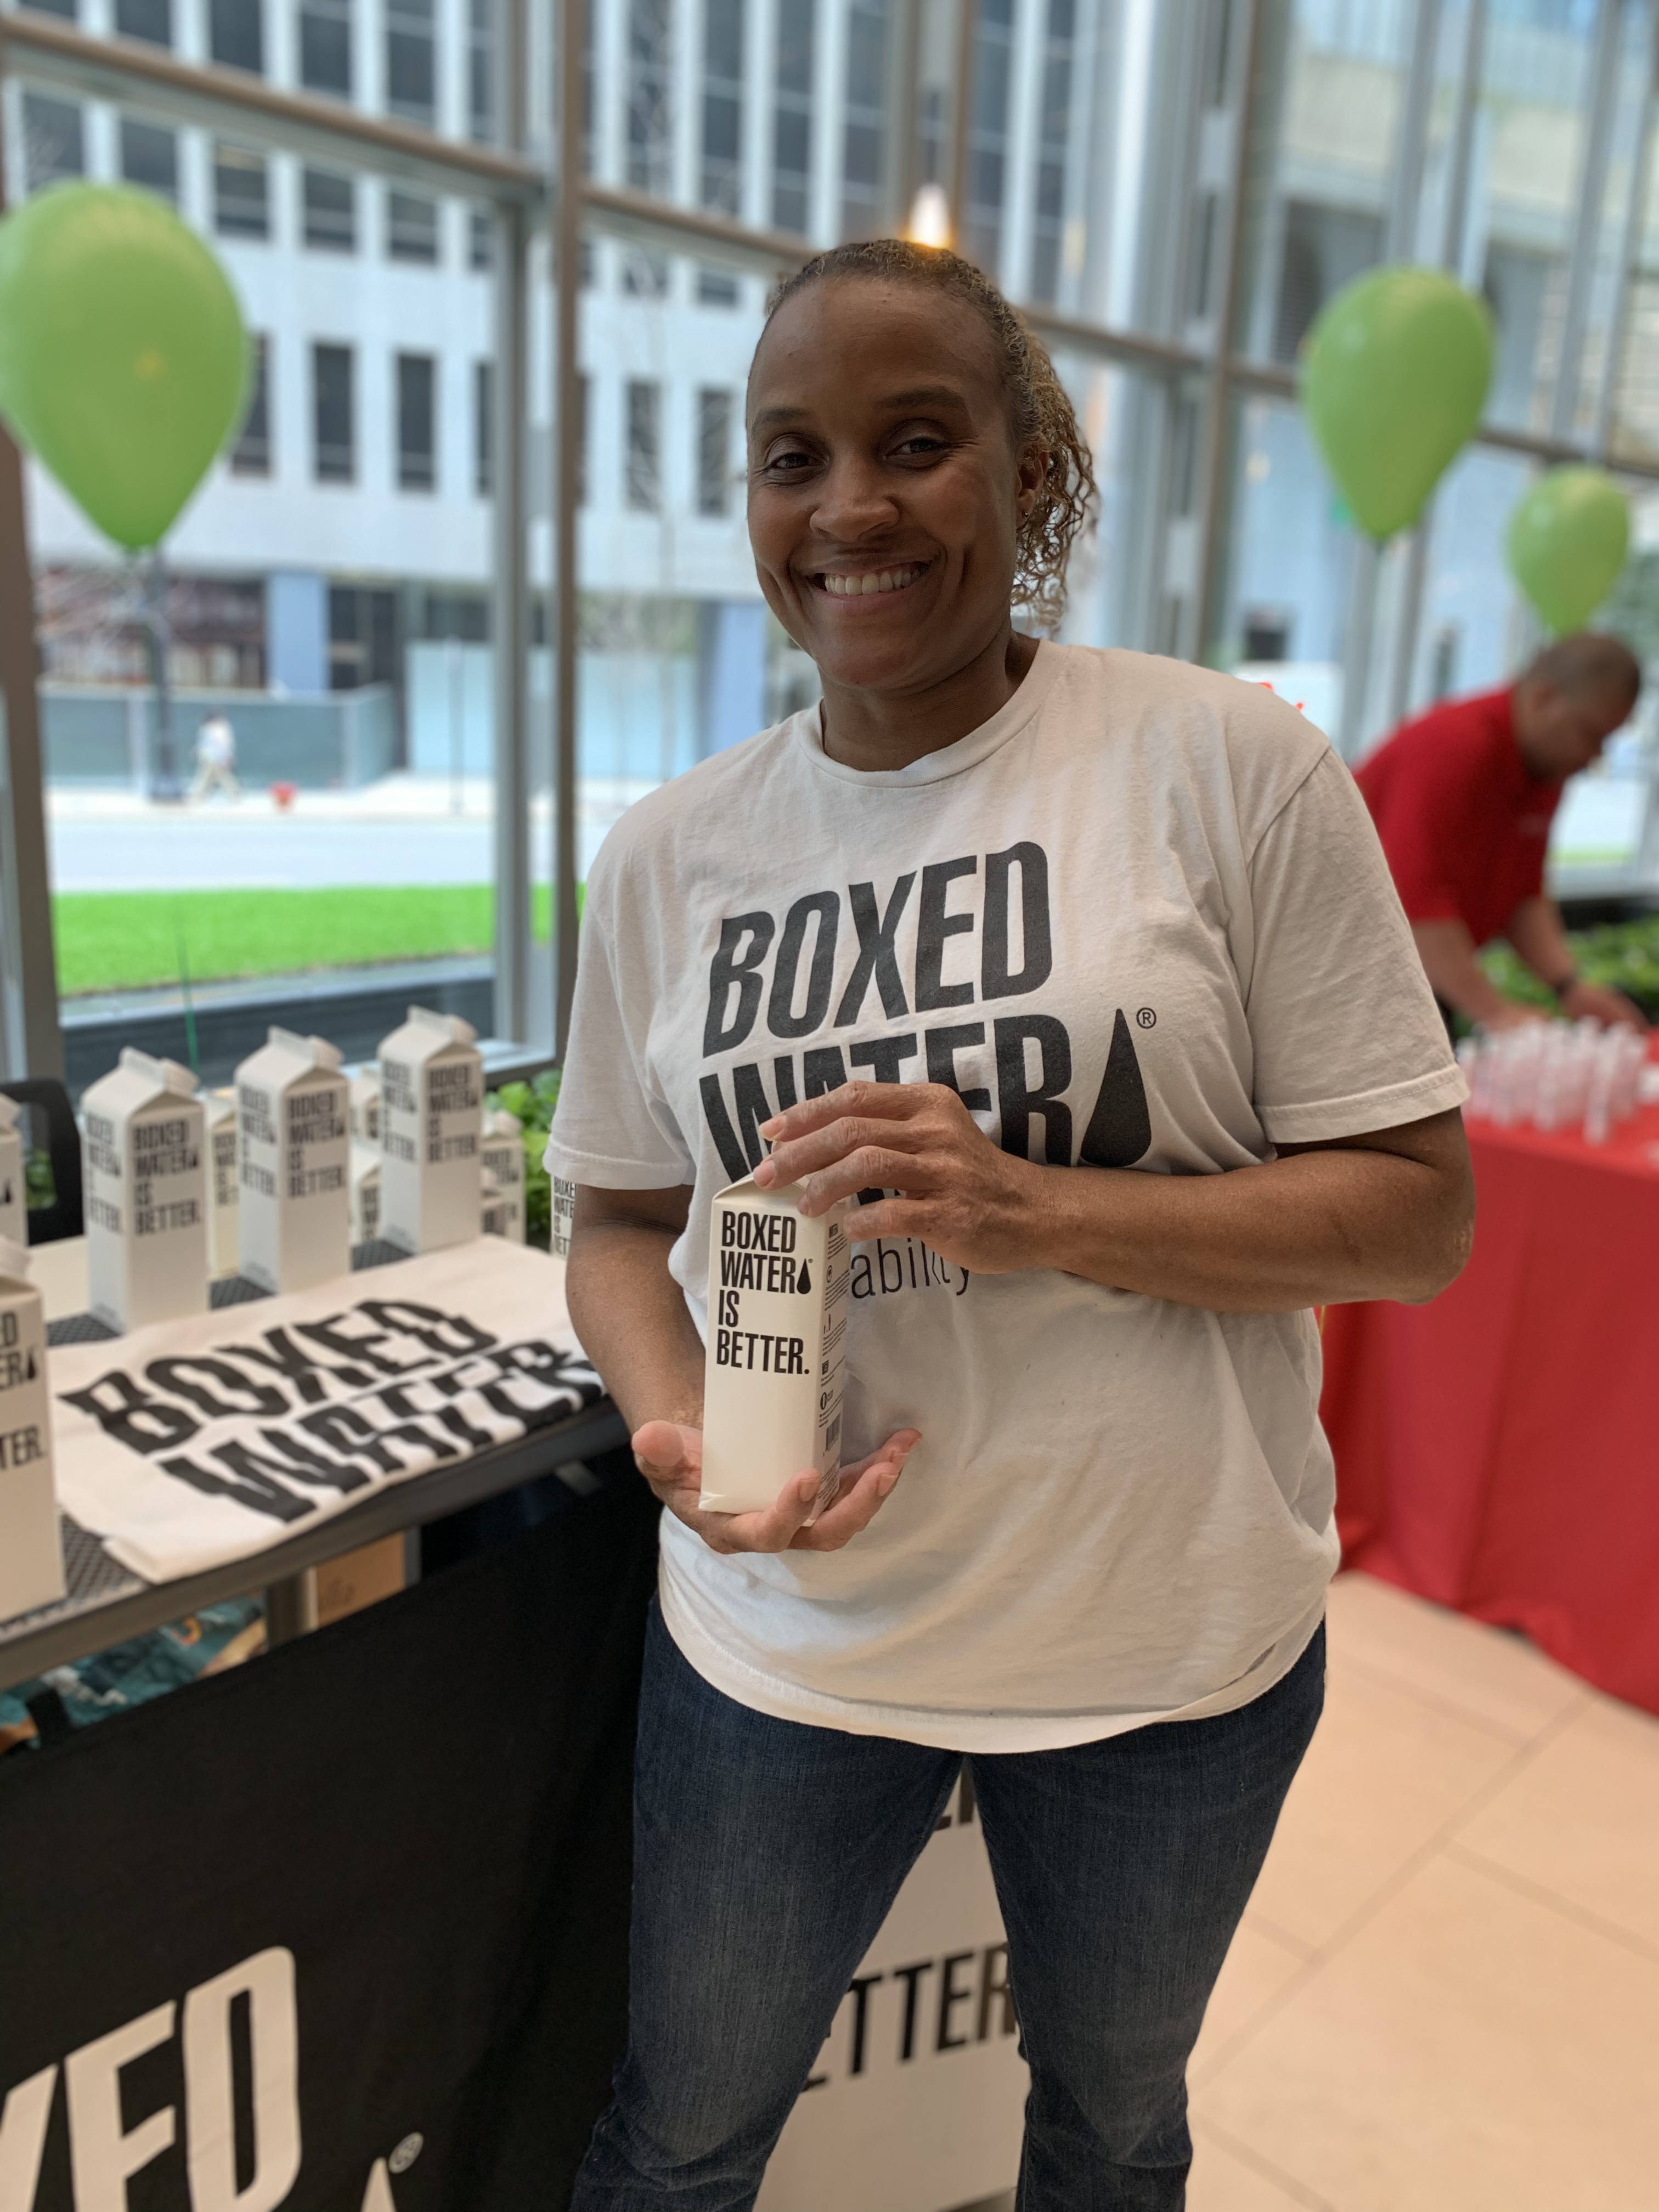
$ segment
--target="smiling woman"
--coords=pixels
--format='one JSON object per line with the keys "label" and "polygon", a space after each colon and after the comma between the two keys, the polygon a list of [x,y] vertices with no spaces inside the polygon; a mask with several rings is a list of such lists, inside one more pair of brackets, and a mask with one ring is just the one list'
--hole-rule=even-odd
{"label": "smiling woman", "polygon": [[[635,1427],[635,1455],[667,1510],[640,1731],[630,2050],[575,2191],[574,2212],[745,2209],[857,1962],[970,1756],[1031,2071],[1023,2212],[1184,2201],[1186,2056],[1322,1702],[1323,1591],[1336,1556],[1312,1306],[1339,1299],[1432,1297],[1462,1264],[1472,1212],[1458,1074],[1359,794],[1320,733],[1264,690],[1168,659],[1065,647],[1014,629],[1017,604],[1053,628],[1092,481],[1088,454],[1042,350],[981,276],[952,257],[887,241],[823,254],[780,293],[754,357],[748,394],[749,532],[765,599],[822,677],[823,701],[653,793],[612,832],[590,876],[575,1012],[548,1165],[578,1186],[568,1291],[581,1338]],[[721,1515],[699,1504],[709,1218],[721,1186],[749,1179],[811,1218],[842,1209],[849,1243],[841,1487],[819,1516],[816,1469],[793,1477],[766,1510]]]}

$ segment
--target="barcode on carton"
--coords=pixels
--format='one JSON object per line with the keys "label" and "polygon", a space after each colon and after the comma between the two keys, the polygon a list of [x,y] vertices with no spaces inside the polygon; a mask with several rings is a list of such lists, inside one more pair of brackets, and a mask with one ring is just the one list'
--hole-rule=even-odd
{"label": "barcode on carton", "polygon": [[838,1444],[842,1426],[842,1414],[837,1411],[826,1432],[825,1442],[825,1451],[835,1449]]}

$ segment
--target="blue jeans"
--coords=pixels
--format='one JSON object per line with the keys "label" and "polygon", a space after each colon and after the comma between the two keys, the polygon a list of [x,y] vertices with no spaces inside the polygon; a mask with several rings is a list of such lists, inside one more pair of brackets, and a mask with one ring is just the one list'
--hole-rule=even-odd
{"label": "blue jeans", "polygon": [[[851,1978],[950,1797],[963,1761],[958,1753],[774,1718],[737,1704],[707,1683],[678,1652],[653,1606],[648,1636],[636,1765],[629,2044],[575,2185],[571,2212],[741,2212],[753,2203],[769,2158]],[[1323,1627],[1289,1674],[1252,1704],[1218,1717],[1152,1725],[1075,1748],[972,1757],[972,1778],[1010,1947],[1010,1976],[1030,2081],[1018,2212],[1180,2212],[1191,2154],[1183,2077],[1206,2003],[1323,1705]]]}

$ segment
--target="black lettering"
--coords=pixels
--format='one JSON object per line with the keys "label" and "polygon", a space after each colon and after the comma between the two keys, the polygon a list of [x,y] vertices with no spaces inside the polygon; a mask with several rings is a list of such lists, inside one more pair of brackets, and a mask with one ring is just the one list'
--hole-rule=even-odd
{"label": "black lettering", "polygon": [[[1028,993],[1040,988],[1051,973],[1053,960],[1049,917],[1047,858],[1042,847],[1028,841],[986,856],[986,885],[981,947],[981,996],[987,1000]],[[1020,868],[1023,966],[1017,974],[1011,970],[1009,875],[1015,865]]]}
{"label": "black lettering", "polygon": [[896,932],[915,878],[913,871],[898,878],[884,914],[878,918],[873,883],[848,885],[848,903],[860,949],[835,1017],[835,1026],[847,1028],[856,1023],[871,980],[875,978],[884,1013],[889,1019],[902,1018],[908,1012],[895,953]]}
{"label": "black lettering", "polygon": [[1121,1008],[1115,1012],[1111,1042],[1101,1088],[1082,1143],[1079,1163],[1105,1168],[1125,1168],[1139,1159],[1151,1146],[1152,1131],[1147,1097],[1132,1036]]}
{"label": "black lettering", "polygon": [[371,1387],[374,1378],[369,1369],[353,1364],[331,1368],[322,1365],[294,1342],[284,1328],[278,1327],[264,1331],[263,1346],[249,1343],[216,1348],[223,1357],[264,1366],[281,1376],[306,1404],[319,1404],[327,1396],[327,1382],[331,1378],[347,1389],[366,1389]]}
{"label": "black lettering", "polygon": [[[243,1415],[280,1416],[289,1410],[289,1402],[281,1391],[250,1381],[226,1362],[205,1354],[196,1357],[165,1358],[150,1362],[144,1375],[158,1389],[190,1401],[211,1419]],[[215,1382],[232,1394],[228,1399],[208,1385]]]}
{"label": "black lettering", "polygon": [[841,1087],[849,1079],[840,1047],[831,1046],[808,1050],[803,1056],[803,1097],[806,1101]]}
{"label": "black lettering", "polygon": [[[703,1038],[703,1056],[738,1047],[746,1039],[754,1025],[762,998],[761,969],[776,927],[771,914],[762,911],[723,920],[718,949],[711,962],[708,1004]],[[734,985],[738,998],[729,1022],[726,1018],[729,996]],[[745,956],[738,957],[746,939],[750,940]]]}
{"label": "black lettering", "polygon": [[884,1975],[878,1973],[867,1977],[855,1977],[848,1986],[854,2002],[854,2011],[852,2027],[850,2075],[860,2075],[865,2069],[868,1994],[871,1988],[884,1980]]}
{"label": "black lettering", "polygon": [[1018,2023],[1008,1973],[1008,1945],[1004,1942],[985,1948],[981,1960],[976,2039],[982,2042],[989,2039],[993,2000],[1001,1997],[1001,2017],[999,2032],[1002,2036],[1016,2033]]}
{"label": "black lettering", "polygon": [[759,1123],[771,1118],[774,1109],[764,1089],[758,1065],[750,1063],[734,1067],[731,1072],[738,1117],[738,1131],[750,1170],[758,1164],[766,1153],[766,1146],[759,1133]]}
{"label": "black lettering", "polygon": [[[903,1289],[903,1271],[897,1250],[888,1247],[879,1237],[873,1241],[880,1273],[880,1286],[884,1294],[895,1294]],[[894,1279],[889,1280],[890,1261],[892,1268]]]}
{"label": "black lettering", "polygon": [[970,856],[926,866],[922,872],[916,944],[915,1011],[920,1012],[971,1003],[975,994],[970,981],[945,985],[941,979],[945,939],[956,934],[971,932],[974,919],[969,913],[947,914],[945,907],[949,884],[953,879],[977,873],[977,861]]}
{"label": "black lettering", "polygon": [[391,1451],[385,1438],[354,1408],[344,1405],[320,1407],[301,1417],[300,1425],[339,1455],[365,1459],[385,1474],[392,1476],[404,1470],[410,1462]]}
{"label": "black lettering", "polygon": [[461,1316],[447,1315],[438,1309],[410,1301],[365,1299],[359,1310],[390,1331],[412,1337],[433,1353],[456,1356],[495,1346],[498,1340]]}
{"label": "black lettering", "polygon": [[870,1066],[875,1082],[896,1084],[902,1082],[901,1065],[903,1060],[918,1056],[917,1036],[913,1034],[875,1039],[849,1048],[848,1056],[852,1067]]}
{"label": "black lettering", "polygon": [[234,1474],[248,1480],[264,1474],[314,1488],[327,1486],[345,1495],[364,1486],[369,1479],[361,1468],[326,1457],[288,1431],[265,1427],[258,1431],[272,1456],[265,1456],[241,1441],[231,1440],[214,1448],[210,1455]]}
{"label": "black lettering", "polygon": [[161,1469],[204,1494],[228,1498],[245,1508],[285,1523],[307,1516],[317,1509],[312,1502],[300,1497],[281,1483],[272,1481],[254,1465],[247,1467],[241,1481],[203,1467],[182,1455],[160,1462]]}
{"label": "black lettering", "polygon": [[[994,1031],[1002,1150],[1019,1158],[1029,1158],[1030,1122],[1033,1111],[1042,1115],[1045,1132],[1045,1159],[1048,1164],[1071,1164],[1072,1116],[1059,1096],[1071,1081],[1072,1066],[1069,1035],[1062,1024],[1054,1017],[1034,1014],[996,1020]],[[1026,1069],[1025,1045],[1034,1040],[1041,1049],[1042,1073],[1036,1089],[1030,1086]]]}
{"label": "black lettering", "polygon": [[932,1960],[895,1970],[893,1978],[906,1984],[906,1995],[899,2056],[901,2063],[911,2060],[914,2055],[919,1983],[921,1978],[933,1970]]}
{"label": "black lettering", "polygon": [[851,1297],[856,1300],[866,1299],[876,1293],[869,1255],[866,1250],[861,1248],[852,1257],[849,1272],[849,1288]]}
{"label": "black lettering", "polygon": [[971,1988],[958,1990],[956,1985],[957,1969],[971,1964],[975,1955],[972,1951],[947,1955],[942,1962],[935,2050],[940,2053],[948,2049],[964,2047],[971,2039],[967,2035],[951,2034],[951,2016],[956,2007],[971,2001],[973,1994]]}
{"label": "black lettering", "polygon": [[425,1370],[432,1362],[421,1357],[402,1361],[374,1348],[387,1342],[384,1330],[376,1329],[354,1335],[345,1327],[362,1310],[352,1310],[313,1323],[295,1324],[296,1334],[312,1340],[344,1359],[362,1358],[382,1374],[392,1376]]}
{"label": "black lettering", "polygon": [[182,1443],[197,1434],[202,1424],[181,1407],[151,1396],[125,1372],[112,1370],[83,1390],[62,1394],[64,1401],[96,1420],[106,1434],[137,1453],[149,1455]]}
{"label": "black lettering", "polygon": [[730,1181],[741,1181],[763,1158],[766,1148],[758,1133],[758,1123],[770,1117],[772,1109],[767,1102],[757,1065],[747,1064],[731,1071],[739,1114],[736,1129],[726,1109],[720,1079],[712,1073],[701,1077],[699,1085],[708,1125]]}
{"label": "black lettering", "polygon": [[[787,915],[775,964],[768,1010],[768,1023],[772,1034],[781,1037],[803,1037],[821,1027],[829,1011],[841,900],[832,890],[809,894],[796,901]],[[816,915],[817,922],[805,1006],[799,1016],[793,1012],[798,973],[808,923]]]}
{"label": "black lettering", "polygon": [[774,1079],[780,1111],[786,1110],[798,1103],[793,1057],[781,1054],[774,1060]]}
{"label": "black lettering", "polygon": [[955,1060],[956,1053],[985,1044],[985,1028],[981,1023],[932,1030],[923,1032],[928,1081],[956,1090],[969,1113],[990,1113],[993,1105],[989,1091],[980,1086],[963,1091],[957,1079]]}

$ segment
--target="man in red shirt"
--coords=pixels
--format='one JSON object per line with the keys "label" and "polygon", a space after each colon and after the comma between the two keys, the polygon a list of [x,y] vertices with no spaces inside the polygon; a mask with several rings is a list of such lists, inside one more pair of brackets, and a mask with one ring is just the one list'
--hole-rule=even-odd
{"label": "man in red shirt", "polygon": [[1622,643],[1609,637],[1583,635],[1562,639],[1539,655],[1512,688],[1437,706],[1401,728],[1359,764],[1356,778],[1370,807],[1431,983],[1441,1002],[1492,1030],[1535,1018],[1535,1011],[1505,999],[1480,967],[1476,952],[1489,939],[1503,935],[1570,1016],[1647,1026],[1638,1009],[1620,992],[1580,981],[1558,905],[1544,894],[1544,871],[1550,826],[1565,779],[1589,766],[1634,707],[1641,681],[1639,664]]}

